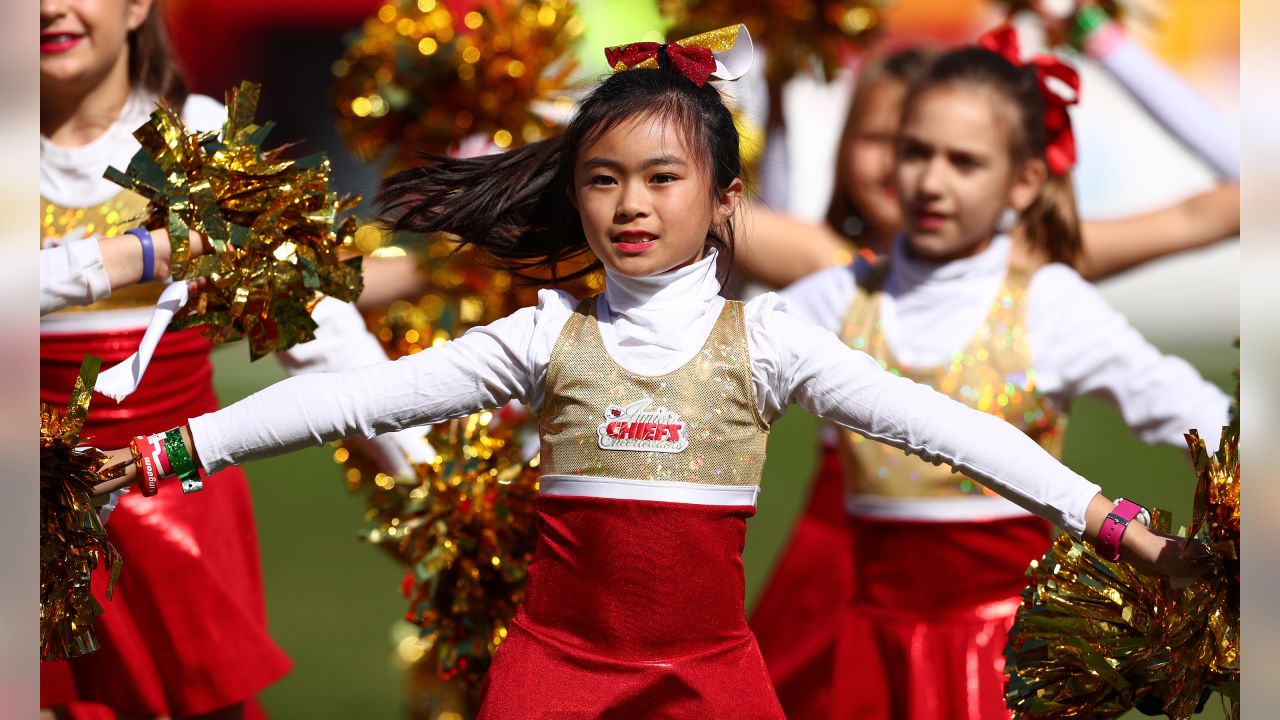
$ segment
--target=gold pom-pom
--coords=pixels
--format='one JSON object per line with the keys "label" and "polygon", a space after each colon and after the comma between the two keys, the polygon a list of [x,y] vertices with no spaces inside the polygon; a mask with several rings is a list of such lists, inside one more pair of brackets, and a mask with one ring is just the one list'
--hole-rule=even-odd
{"label": "gold pom-pom", "polygon": [[103,611],[90,592],[91,573],[102,561],[110,572],[106,594],[110,596],[121,570],[121,558],[108,540],[91,499],[91,488],[117,473],[122,467],[103,469],[106,455],[94,449],[80,447],[80,436],[100,363],[98,358],[86,355],[66,412],[41,403],[40,414],[40,655],[42,660],[56,660],[79,656],[98,649],[99,645],[93,632],[92,621]]}
{"label": "gold pom-pom", "polygon": [[[1167,579],[1143,575],[1124,563],[1109,563],[1083,544],[1061,535],[1043,559],[1032,563],[1027,573],[1029,581],[1006,648],[1007,698],[1009,707],[1019,718],[1112,718],[1136,707],[1148,713],[1186,719],[1198,711],[1212,690],[1226,698],[1228,717],[1239,717],[1240,640],[1239,605],[1240,484],[1238,416],[1234,415],[1231,425],[1224,428],[1218,452],[1210,456],[1195,430],[1186,435],[1199,478],[1189,536],[1211,549],[1215,565],[1209,574],[1178,590]],[[1157,511],[1152,525],[1167,532],[1169,519]]]}
{"label": "gold pom-pom", "polygon": [[444,0],[388,0],[366,24],[333,69],[337,79],[333,95],[340,133],[355,156],[372,161],[390,149],[396,154],[392,166],[408,165],[418,152],[444,152],[464,137],[480,134],[502,149],[549,137],[557,132],[557,116],[564,116],[571,106],[569,78],[577,66],[571,52],[584,27],[568,0],[505,0],[471,5],[467,11],[455,10]]}
{"label": "gold pom-pom", "polygon": [[[106,177],[150,200],[148,226],[168,228],[173,251],[172,271],[174,279],[204,281],[194,298],[176,314],[170,328],[203,327],[205,335],[218,344],[246,338],[252,359],[314,339],[316,324],[309,314],[322,294],[353,302],[361,292],[360,257],[340,261],[339,249],[353,240],[355,218],[339,218],[357,205],[359,197],[339,197],[331,188],[329,160],[322,153],[297,160],[283,159],[284,146],[264,151],[261,145],[274,124],[254,124],[260,86],[249,82],[228,93],[228,120],[222,132],[190,132],[175,112],[162,105],[134,135],[142,145],[125,172],[109,167]],[[212,251],[193,260],[189,253],[189,231],[203,233]]]}
{"label": "gold pom-pom", "polygon": [[850,52],[873,41],[881,29],[881,12],[891,3],[887,0],[659,0],[659,12],[673,24],[667,33],[669,39],[678,39],[728,25],[745,24],[754,41],[762,45],[767,53],[766,76],[771,84],[780,84],[816,62],[822,67],[827,77],[831,77],[842,65]]}

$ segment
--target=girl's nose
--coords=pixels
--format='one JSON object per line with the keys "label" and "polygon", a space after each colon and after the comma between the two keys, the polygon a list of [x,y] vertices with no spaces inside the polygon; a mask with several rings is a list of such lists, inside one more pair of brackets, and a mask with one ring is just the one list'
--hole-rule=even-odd
{"label": "girl's nose", "polygon": [[637,217],[647,216],[649,208],[648,196],[643,186],[639,186],[635,183],[624,183],[616,210],[616,214],[620,217],[629,219]]}

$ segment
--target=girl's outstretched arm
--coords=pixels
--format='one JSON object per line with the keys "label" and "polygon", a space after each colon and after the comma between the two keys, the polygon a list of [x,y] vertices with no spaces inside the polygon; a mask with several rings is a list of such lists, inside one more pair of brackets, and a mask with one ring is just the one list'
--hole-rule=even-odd
{"label": "girl's outstretched arm", "polygon": [[[764,406],[766,416],[776,417],[787,404],[797,404],[819,417],[933,462],[949,464],[1011,501],[1077,537],[1092,542],[1112,504],[1101,495],[1099,487],[1061,464],[1022,432],[994,416],[963,405],[930,388],[886,372],[868,355],[848,348],[836,336],[777,309],[761,311],[753,341],[769,357],[771,385]],[[1193,561],[1186,558],[1180,541],[1142,530],[1124,535],[1124,557],[1145,568],[1171,574],[1197,574]]]}
{"label": "girl's outstretched arm", "polygon": [[854,245],[824,224],[812,224],[770,209],[759,203],[743,203],[737,219],[737,235],[733,264],[749,278],[776,288],[786,287],[801,278],[829,267],[847,264],[853,259]]}
{"label": "girl's outstretched arm", "polygon": [[[142,281],[145,270],[143,245],[135,235],[126,234],[108,237],[69,238],[59,245],[42,249],[40,255],[41,315],[74,305],[85,305],[110,296],[113,291]],[[170,273],[170,243],[166,229],[157,229],[149,233],[152,246],[152,278],[167,279]],[[193,257],[204,251],[203,237],[192,231],[190,244]]]}
{"label": "girl's outstretched arm", "polygon": [[1238,132],[1233,124],[1200,94],[1144,47],[1133,39],[1118,25],[1109,22],[1091,33],[1084,42],[1085,52],[1105,68],[1165,128],[1210,165],[1220,177],[1230,180],[1238,180],[1240,175],[1240,153]]}
{"label": "girl's outstretched arm", "polygon": [[[191,419],[188,424],[194,459],[209,474],[225,467],[347,437],[365,437],[464,416],[518,399],[536,406],[540,403],[545,363],[560,329],[571,313],[575,301],[564,292],[541,291],[538,306],[526,308],[489,325],[475,328],[457,339],[401,359],[337,372],[304,374],[284,380],[223,409]],[[150,433],[157,429],[139,428]]]}
{"label": "girl's outstretched arm", "polygon": [[1173,205],[1140,215],[1110,220],[1086,221],[1082,228],[1083,251],[1078,268],[1081,275],[1092,282],[1104,279],[1150,261],[1181,252],[1204,247],[1240,234],[1240,205],[1239,184],[1232,183],[1218,186]]}

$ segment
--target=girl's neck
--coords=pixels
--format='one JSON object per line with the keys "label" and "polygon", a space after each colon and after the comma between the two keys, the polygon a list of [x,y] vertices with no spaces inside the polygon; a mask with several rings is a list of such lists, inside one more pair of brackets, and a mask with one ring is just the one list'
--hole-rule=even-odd
{"label": "girl's neck", "polygon": [[905,250],[907,257],[926,263],[939,265],[976,256],[988,249],[997,235],[993,234],[976,242],[947,254],[938,256],[925,256],[918,253],[916,249],[910,241],[909,236],[904,236]]}
{"label": "girl's neck", "polygon": [[42,86],[41,107],[41,134],[56,145],[64,147],[79,147],[90,143],[103,135],[119,118],[128,100],[131,90],[128,72],[128,48],[117,59],[116,63],[101,76],[85,82],[51,88]]}

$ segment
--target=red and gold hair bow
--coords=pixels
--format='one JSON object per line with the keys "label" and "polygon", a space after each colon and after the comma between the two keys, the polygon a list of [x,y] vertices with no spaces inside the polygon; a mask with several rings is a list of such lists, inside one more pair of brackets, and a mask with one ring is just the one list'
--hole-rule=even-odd
{"label": "red and gold hair bow", "polygon": [[[1045,126],[1047,138],[1045,158],[1051,172],[1055,175],[1061,175],[1073,167],[1076,161],[1076,145],[1067,107],[1079,102],[1080,80],[1077,71],[1056,57],[1049,55],[1037,55],[1024,62],[1021,56],[1018,38],[1012,26],[1005,24],[986,33],[978,41],[978,46],[997,53],[1016,66],[1031,66],[1037,75],[1040,92],[1045,104]],[[1048,83],[1052,77],[1068,89],[1070,94],[1066,95],[1056,90]]]}
{"label": "red and gold hair bow", "polygon": [[652,42],[640,42],[606,48],[605,53],[608,62],[615,72],[636,69],[658,69],[660,55],[665,53],[669,63],[699,87],[703,87],[708,79],[733,80],[742,76],[751,66],[753,49],[750,36],[745,26],[740,24],[714,30],[667,44]]}

